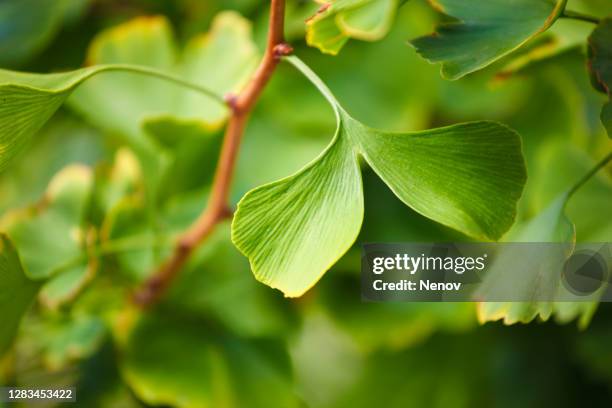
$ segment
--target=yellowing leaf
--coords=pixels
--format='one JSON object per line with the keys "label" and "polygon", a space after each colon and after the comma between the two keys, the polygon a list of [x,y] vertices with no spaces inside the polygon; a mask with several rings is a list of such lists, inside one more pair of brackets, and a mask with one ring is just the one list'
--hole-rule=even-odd
{"label": "yellowing leaf", "polygon": [[307,27],[306,40],[309,45],[316,47],[323,52],[334,55],[338,53],[350,38],[368,41],[376,41],[384,37],[389,31],[399,4],[399,0],[336,0],[328,2],[324,2],[318,12],[307,21]]}

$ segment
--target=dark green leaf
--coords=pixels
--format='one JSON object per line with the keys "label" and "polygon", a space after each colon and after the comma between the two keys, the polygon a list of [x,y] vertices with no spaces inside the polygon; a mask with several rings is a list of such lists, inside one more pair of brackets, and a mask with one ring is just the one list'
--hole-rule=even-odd
{"label": "dark green leaf", "polygon": [[22,316],[26,311],[34,299],[39,288],[40,284],[27,277],[23,270],[17,253],[12,243],[6,235],[0,233],[0,309],[2,317],[2,322],[0,325],[0,356],[4,353],[11,342],[19,325]]}
{"label": "dark green leaf", "polygon": [[[179,315],[159,312],[144,316],[139,320],[129,336],[123,355],[121,370],[126,381],[141,399],[152,405],[169,405],[179,407],[272,407],[287,408],[300,406],[291,390],[291,376],[288,358],[281,343],[273,341],[251,341],[228,337],[200,321],[187,319]],[[173,356],[169,360],[162,356]]]}
{"label": "dark green leaf", "polygon": [[412,44],[421,55],[432,63],[442,63],[441,73],[444,78],[453,80],[485,67],[516,49],[538,34],[548,29],[559,17],[565,8],[566,0],[491,0],[475,3],[464,0],[436,0],[432,3],[442,12],[460,21],[440,25],[434,34],[413,40]]}

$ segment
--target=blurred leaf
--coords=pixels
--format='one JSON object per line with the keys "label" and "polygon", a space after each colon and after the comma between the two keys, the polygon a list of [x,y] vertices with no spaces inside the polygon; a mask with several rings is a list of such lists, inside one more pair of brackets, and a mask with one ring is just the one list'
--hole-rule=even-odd
{"label": "blurred leaf", "polygon": [[[558,322],[568,322],[580,316],[579,324],[584,327],[590,320],[596,307],[597,293],[574,302],[553,302],[556,293],[538,294],[542,291],[550,291],[552,282],[559,284],[557,258],[552,265],[544,264],[541,268],[543,274],[535,274],[530,268],[530,257],[526,255],[522,259],[514,261],[515,271],[524,275],[510,274],[507,269],[495,269],[495,264],[487,275],[481,289],[484,296],[498,288],[519,286],[525,298],[549,298],[549,301],[537,300],[521,302],[483,302],[479,304],[479,320],[483,322],[503,319],[505,324],[528,323],[537,317],[546,321],[554,312],[558,313]],[[572,254],[576,240],[575,226],[566,215],[566,209],[569,201],[597,171],[609,161],[612,155],[608,155],[605,159],[592,168],[589,173],[570,189],[561,194],[543,211],[533,219],[526,223],[517,225],[504,240],[511,242],[561,243],[567,244],[560,248],[562,259],[566,259]],[[553,289],[565,293],[559,297],[566,300],[572,296],[562,285]],[[538,251],[538,247],[533,247],[534,253]],[[503,252],[497,256],[503,258]]]}
{"label": "blurred leaf", "polygon": [[88,264],[75,266],[63,271],[59,275],[52,277],[49,281],[45,283],[41,290],[39,297],[42,304],[51,309],[56,309],[61,305],[71,301],[78,295],[85,286],[94,276],[96,272],[96,263],[92,261]]}
{"label": "blurred leaf", "polygon": [[40,335],[45,343],[43,352],[45,363],[50,370],[56,371],[66,367],[70,363],[81,360],[90,356],[98,350],[102,343],[106,330],[100,319],[94,317],[84,316],[75,317],[71,315],[70,319],[55,319],[48,322],[41,329]]}
{"label": "blurred leaf", "polygon": [[40,285],[27,277],[22,268],[19,258],[15,249],[8,237],[4,234],[0,234],[0,309],[2,312],[2,324],[0,324],[0,356],[2,356],[11,343],[19,325],[22,316],[26,311],[34,299],[38,290]]}
{"label": "blurred leaf", "polygon": [[[288,357],[280,342],[261,340],[255,341],[226,336],[200,321],[186,318],[176,314],[156,312],[142,317],[131,332],[121,363],[121,370],[124,378],[139,398],[151,405],[169,405],[177,407],[290,407],[299,406],[290,386],[291,377]],[[162,356],[173,356],[163,360]]]}
{"label": "blurred leaf", "polygon": [[[494,263],[485,278],[480,289],[484,299],[498,288],[515,288],[522,291],[526,300],[531,294],[534,298],[545,297],[552,299],[548,301],[502,302],[480,302],[478,310],[479,319],[481,323],[503,319],[505,324],[510,325],[518,322],[528,323],[537,317],[547,321],[553,310],[553,293],[548,293],[551,288],[551,282],[558,282],[558,271],[551,265],[545,263],[541,268],[542,275],[534,272],[531,266],[533,259],[526,255],[514,263],[521,276],[512,273],[506,268],[496,268]],[[564,250],[565,257],[569,257],[573,249],[573,243],[575,239],[574,226],[565,214],[565,208],[569,195],[564,193],[552,202],[548,208],[532,220],[525,224],[517,226],[506,240],[514,242],[529,242],[540,243],[557,242],[562,243],[567,242],[568,246]],[[501,265],[507,265],[504,250],[498,256]],[[540,249],[534,246],[533,255],[537,257]],[[514,252],[510,249],[507,256],[512,256]]]}
{"label": "blurred leaf", "polygon": [[[163,16],[138,18],[103,32],[97,36],[90,47],[88,58],[88,64],[110,64],[119,63],[140,65],[174,73],[181,78],[207,88],[221,96],[239,90],[249,78],[257,63],[257,51],[251,39],[250,23],[234,12],[223,12],[216,17],[209,33],[192,38],[182,53],[177,49],[169,22]],[[206,127],[219,128],[227,116],[227,108],[216,101],[156,79],[116,73],[90,81],[78,90],[70,101],[72,105],[94,123],[103,128],[120,134],[137,144],[148,143],[141,133],[141,124],[147,119],[169,114],[192,120],[201,120]]]}
{"label": "blurred leaf", "polygon": [[221,145],[221,138],[218,132],[214,132],[202,122],[198,120],[183,120],[167,116],[150,118],[143,122],[143,130],[149,138],[153,139],[164,151],[168,159],[164,170],[162,171],[158,196],[161,201],[166,200],[174,196],[191,192],[208,185],[212,181]]}
{"label": "blurred leaf", "polygon": [[13,66],[20,65],[44,47],[52,38],[59,29],[64,20],[73,18],[88,4],[90,0],[3,0],[0,4],[0,66]]}
{"label": "blurred leaf", "polygon": [[589,26],[580,21],[565,19],[558,19],[546,32],[539,35],[519,50],[512,54],[511,59],[496,75],[497,79],[504,79],[521,72],[536,63],[558,55],[572,48],[583,45],[588,34]]}
{"label": "blurred leaf", "polygon": [[477,325],[474,314],[475,306],[471,303],[440,303],[432,302],[398,303],[392,302],[384,303],[362,302],[356,294],[360,292],[360,281],[358,276],[334,274],[334,278],[321,284],[320,291],[320,304],[325,306],[327,312],[340,329],[344,331],[365,354],[381,349],[398,350],[419,344],[425,341],[436,332],[463,332]]}
{"label": "blurred leaf", "polygon": [[432,63],[442,63],[441,74],[446,79],[455,80],[484,67],[515,50],[538,34],[548,29],[559,17],[565,8],[566,0],[491,0],[474,5],[462,0],[436,0],[433,4],[442,12],[459,20],[456,22],[439,25],[435,34],[416,39],[411,42],[419,54]]}
{"label": "blurred leaf", "polygon": [[283,337],[289,334],[296,320],[292,306],[284,304],[278,293],[257,283],[252,277],[248,263],[239,253],[231,243],[229,222],[218,226],[215,232],[194,256],[170,291],[167,300],[173,306],[191,313],[214,318],[222,323],[230,330],[238,335],[248,337],[271,335]]}
{"label": "blurred leaf", "polygon": [[329,2],[324,2],[316,14],[307,20],[306,40],[308,45],[316,47],[323,52],[334,55],[338,53],[348,40],[350,38],[369,41],[376,41],[385,36],[389,31],[399,4],[399,0],[333,0]]}
{"label": "blurred leaf", "polygon": [[39,204],[23,210],[17,210],[7,214],[3,217],[0,223],[1,228],[7,232],[18,248],[27,274],[34,279],[46,279],[59,272],[88,262],[85,253],[86,232],[83,226],[84,219],[91,192],[93,177],[89,168],[77,165],[73,165],[66,168],[56,175],[50,183],[45,197]]}
{"label": "blurred leaf", "polygon": [[[605,18],[601,22],[593,32],[589,38],[589,61],[588,65],[591,74],[593,86],[597,89],[607,94],[608,98],[612,99],[612,18]],[[609,100],[604,106],[601,115],[601,120],[608,134],[612,139],[612,102]]]}
{"label": "blurred leaf", "polygon": [[287,296],[300,296],[317,282],[321,277],[351,246],[359,232],[363,215],[363,198],[361,178],[357,157],[361,155],[401,200],[421,214],[473,236],[486,239],[498,239],[514,221],[516,202],[520,196],[526,178],[518,134],[503,126],[489,122],[477,122],[420,132],[397,134],[371,129],[358,122],[342,109],[329,90],[301,61],[291,57],[289,61],[309,77],[333,106],[337,116],[337,129],[331,144],[316,160],[295,175],[250,191],[239,203],[232,229],[232,238],[237,247],[249,258],[256,278],[272,287],[280,289]]}

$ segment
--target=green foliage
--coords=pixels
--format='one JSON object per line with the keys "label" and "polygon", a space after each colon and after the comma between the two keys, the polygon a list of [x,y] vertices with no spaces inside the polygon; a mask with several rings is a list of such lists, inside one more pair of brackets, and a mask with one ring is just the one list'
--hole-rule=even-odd
{"label": "green foliage", "polygon": [[[275,407],[436,406],[549,406],[608,406],[612,389],[609,344],[610,307],[594,297],[579,302],[463,303],[362,303],[359,297],[360,242],[561,241],[571,250],[574,242],[608,242],[612,229],[610,165],[577,183],[612,148],[599,119],[603,99],[589,84],[582,49],[595,21],[608,12],[606,0],[571,0],[569,12],[562,1],[430,2],[383,0],[287,1],[286,39],[312,70],[294,56],[281,63],[249,117],[227,205],[237,209],[232,223],[223,220],[191,256],[160,302],[147,310],[134,307],[131,294],[167,260],[181,234],[195,221],[208,199],[229,113],[223,98],[242,89],[257,65],[267,28],[267,3],[259,0],[95,1],[90,9],[84,0],[47,2],[5,0],[0,6],[0,65],[54,74],[0,73],[0,384],[27,388],[76,386],[79,406]],[[609,96],[609,18],[602,18],[589,40],[589,62],[594,86]],[[439,34],[415,40],[423,57],[442,64],[444,76],[459,77],[498,61],[500,67],[447,82],[405,42],[428,32],[442,11]],[[540,290],[538,281],[525,280],[523,290]],[[561,325],[575,320],[582,331]]]}
{"label": "green foliage", "polygon": [[518,48],[533,37],[549,28],[561,14],[565,8],[566,0],[494,0],[479,4],[477,8],[463,0],[436,0],[434,4],[440,11],[459,20],[458,22],[448,23],[439,26],[435,34],[414,40],[412,44],[421,55],[432,63],[442,63],[441,74],[445,78],[455,80],[486,66]]}
{"label": "green foliage", "polygon": [[513,224],[515,207],[526,179],[519,138],[513,131],[496,123],[478,122],[419,132],[397,134],[371,129],[351,117],[339,104],[322,82],[298,59],[289,56],[289,61],[308,76],[333,106],[337,119],[337,129],[331,144],[317,159],[295,175],[253,190],[240,201],[233,225],[233,240],[239,249],[249,257],[255,275],[258,279],[292,297],[301,295],[319,280],[323,274],[347,251],[357,237],[363,216],[363,196],[358,156],[362,156],[402,201],[423,215],[475,237],[485,239],[497,239]]}

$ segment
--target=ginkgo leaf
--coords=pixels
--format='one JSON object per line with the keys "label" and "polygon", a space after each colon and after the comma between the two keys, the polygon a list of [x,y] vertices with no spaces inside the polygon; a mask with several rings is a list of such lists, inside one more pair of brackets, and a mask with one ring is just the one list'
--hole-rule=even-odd
{"label": "ginkgo leaf", "polygon": [[520,197],[526,178],[519,136],[507,127],[491,122],[475,122],[426,131],[394,134],[369,128],[351,117],[339,104],[331,92],[311,70],[295,57],[286,58],[313,82],[332,105],[337,117],[337,131],[330,145],[320,156],[295,175],[260,187],[246,194],[239,204],[232,226],[232,238],[238,249],[248,257],[257,279],[284,292],[285,296],[299,296],[315,284],[320,278],[352,245],[359,232],[363,216],[363,194],[358,159],[361,155],[401,200],[425,216],[475,237],[483,239],[498,239],[514,221],[516,203]]}
{"label": "ginkgo leaf", "polygon": [[[553,284],[558,283],[558,271],[546,263],[540,269],[541,273],[534,273],[532,266],[534,260],[540,260],[542,249],[534,244],[532,258],[526,254],[514,263],[516,273],[511,273],[505,268],[496,268],[493,264],[480,289],[482,298],[486,298],[489,294],[499,288],[503,290],[510,288],[518,292],[522,291],[531,294],[535,300],[522,302],[480,302],[478,309],[478,315],[481,322],[493,321],[503,319],[505,324],[510,325],[518,322],[527,323],[538,317],[543,320],[547,320],[553,312],[553,302],[554,294],[549,291],[556,288]],[[574,226],[564,213],[568,198],[568,194],[564,193],[552,202],[549,207],[536,217],[522,226],[518,226],[507,239],[514,242],[522,242],[545,243],[549,242],[568,243],[566,256],[570,256],[573,246],[574,238]],[[501,265],[507,265],[503,251],[499,256]],[[507,256],[514,256],[515,251],[508,249]]]}
{"label": "ginkgo leaf", "polygon": [[338,53],[350,38],[368,41],[375,41],[384,37],[389,31],[400,2],[396,0],[337,0],[328,2],[324,2],[318,12],[307,21],[307,28],[306,39],[308,44],[317,48],[323,52],[334,55]]}
{"label": "ginkgo leaf", "polygon": [[411,42],[419,54],[432,63],[442,63],[441,74],[444,78],[454,80],[485,67],[513,51],[538,34],[548,29],[563,12],[567,0],[492,0],[475,3],[464,0],[436,0],[432,3],[442,12],[457,19],[459,21],[440,25],[434,34],[416,39]]}
{"label": "ginkgo leaf", "polygon": [[2,315],[2,324],[0,324],[0,356],[2,356],[11,342],[17,329],[22,316],[34,299],[39,288],[40,284],[27,277],[22,268],[20,260],[14,247],[8,237],[4,234],[0,234],[0,308]]}
{"label": "ginkgo leaf", "polygon": [[66,73],[44,75],[19,73],[0,69],[0,171],[4,170],[8,162],[20,152],[26,146],[33,134],[37,132],[62,104],[75,87],[90,76],[108,68],[102,67],[92,67]]}
{"label": "ginkgo leaf", "polygon": [[588,41],[589,45],[589,61],[588,65],[590,70],[593,84],[595,88],[607,94],[609,100],[604,106],[601,113],[601,120],[608,134],[612,139],[612,18],[607,18],[602,20],[595,30],[591,34]]}
{"label": "ginkgo leaf", "polygon": [[[0,70],[0,172],[4,169],[9,161],[22,151],[32,137],[79,86],[88,79],[84,89],[77,92],[71,100],[74,106],[101,127],[124,135],[139,147],[151,147],[139,128],[146,117],[167,113],[197,119],[217,128],[225,118],[227,111],[221,95],[239,89],[249,77],[257,63],[257,52],[250,38],[250,24],[236,13],[221,13],[215,21],[210,34],[194,39],[187,48],[180,62],[175,48],[167,21],[161,17],[140,19],[102,34],[90,49],[90,63],[108,63],[119,62],[138,65],[99,65],[60,74],[29,74]],[[93,75],[112,71],[123,71],[91,80]],[[169,75],[168,71],[174,71],[185,80]],[[177,84],[190,91],[181,91]],[[221,62],[227,66],[223,69],[219,68]]]}
{"label": "ginkgo leaf", "polygon": [[[210,32],[197,36],[190,40],[183,51],[178,50],[169,21],[163,16],[137,18],[107,30],[98,35],[90,46],[87,59],[88,64],[130,64],[148,67],[172,73],[179,77],[208,89],[221,96],[239,90],[250,77],[257,64],[258,52],[251,38],[251,27],[249,22],[235,12],[222,12],[214,19]],[[149,118],[170,115],[192,120],[199,120],[211,128],[219,128],[229,113],[225,106],[212,99],[203,98],[195,92],[179,88],[163,81],[141,76],[136,77],[122,73],[114,73],[93,79],[80,87],[70,100],[71,105],[96,125],[126,137],[133,143],[148,143],[141,131],[141,124]]]}
{"label": "ginkgo leaf", "polygon": [[241,200],[234,218],[232,237],[237,248],[247,256],[257,279],[271,287],[280,289],[287,296],[300,296],[315,283],[352,245],[360,231],[363,215],[363,195],[360,172],[356,154],[352,151],[344,128],[340,127],[335,139],[322,156],[298,173],[280,181],[260,187],[250,192]]}
{"label": "ginkgo leaf", "polygon": [[[141,67],[122,65],[99,65],[64,73],[52,74],[41,74],[23,73],[5,70],[0,70],[0,171],[4,170],[8,163],[12,159],[22,151],[36,132],[43,126],[78,86],[93,76],[104,72],[115,71],[129,71],[133,79],[135,73],[147,76],[154,76],[158,82],[162,79],[187,87],[209,96],[215,103],[220,104],[221,98],[208,89],[181,80],[158,71]],[[112,100],[109,105],[117,105]]]}
{"label": "ginkgo leaf", "polygon": [[[505,324],[528,323],[536,318],[547,320],[555,313],[558,321],[567,322],[579,317],[581,326],[588,324],[596,306],[599,294],[596,292],[586,297],[576,298],[575,302],[569,301],[575,298],[563,285],[559,285],[559,277],[558,262],[566,259],[573,253],[576,240],[575,227],[572,221],[566,216],[566,208],[570,199],[589,180],[611,159],[612,155],[608,155],[572,188],[560,194],[539,214],[530,221],[517,225],[505,239],[510,242],[558,243],[559,245],[549,250],[550,265],[547,258],[542,264],[542,248],[536,245],[533,246],[533,257],[539,262],[530,262],[530,257],[526,255],[513,261],[515,273],[511,273],[506,269],[493,266],[484,281],[480,290],[483,297],[499,288],[513,288],[513,292],[526,298],[524,302],[483,302],[479,304],[478,315],[481,322],[493,321],[503,319]],[[531,267],[534,263],[542,265],[536,274]],[[507,255],[511,257],[514,251],[509,250]],[[499,257],[505,255],[503,249]],[[562,300],[555,303],[555,299]]]}
{"label": "ginkgo leaf", "polygon": [[25,270],[29,277],[36,279],[44,279],[48,278],[65,267],[70,267],[76,261],[81,261],[84,254],[85,232],[82,225],[91,193],[93,177],[89,168],[77,164],[66,168],[56,175],[51,182],[44,198],[38,205],[6,214],[0,222],[0,229],[7,232],[17,247]]}

